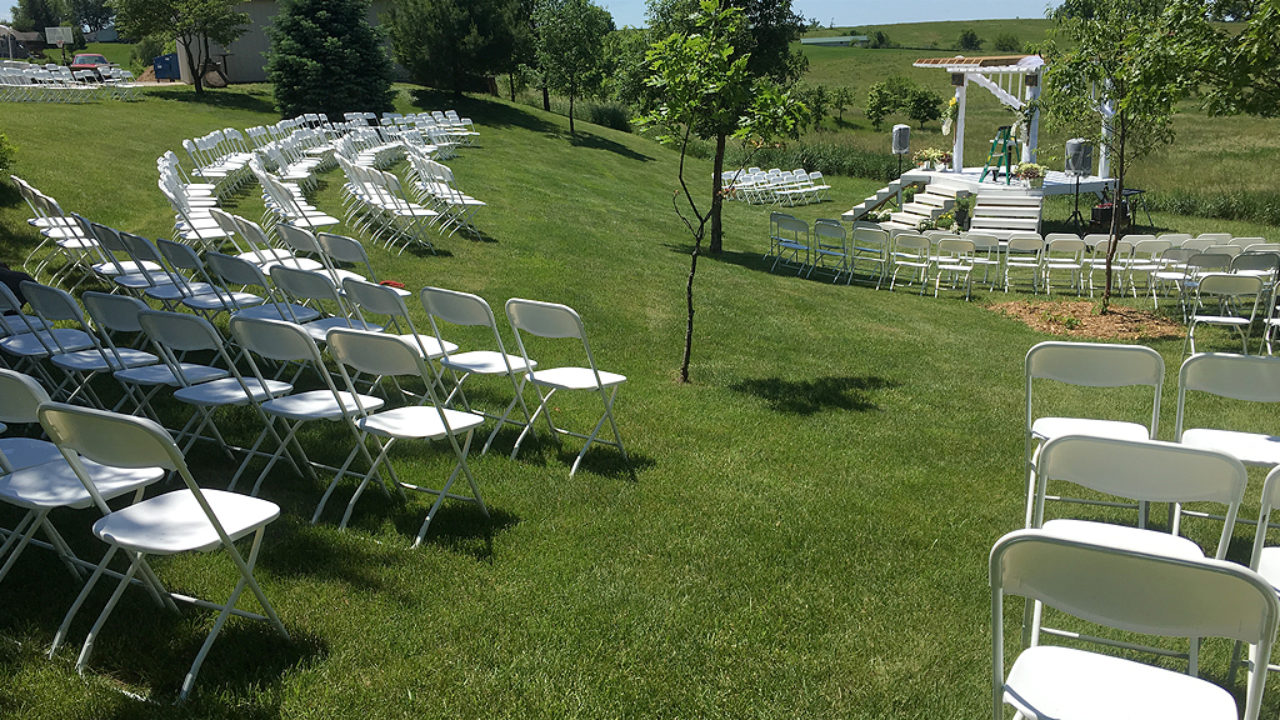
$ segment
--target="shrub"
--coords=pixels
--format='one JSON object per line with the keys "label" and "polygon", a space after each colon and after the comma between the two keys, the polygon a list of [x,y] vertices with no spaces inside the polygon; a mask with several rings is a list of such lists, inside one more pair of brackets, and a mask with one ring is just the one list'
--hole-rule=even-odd
{"label": "shrub", "polygon": [[165,54],[166,46],[164,38],[157,36],[145,36],[131,50],[131,63],[137,71],[151,66],[155,57]]}
{"label": "shrub", "polygon": [[352,110],[381,112],[392,108],[391,63],[382,44],[382,34],[367,21],[368,0],[284,0],[268,32],[271,42],[266,69],[278,110],[287,117],[309,112],[327,113],[332,119]]}
{"label": "shrub", "polygon": [[996,51],[1007,52],[1020,52],[1022,45],[1012,33],[1002,33],[995,38],[993,46]]}
{"label": "shrub", "polygon": [[885,32],[877,30],[868,33],[868,43],[867,47],[875,49],[882,48],[888,48],[893,47],[893,43]]}
{"label": "shrub", "polygon": [[1144,197],[1150,210],[1215,219],[1249,221],[1269,225],[1280,225],[1280,196],[1273,191],[1255,191],[1243,190],[1209,193],[1182,190],[1148,192]]}
{"label": "shrub", "polygon": [[956,44],[959,50],[976,51],[981,49],[983,41],[973,29],[964,29],[961,33]]}
{"label": "shrub", "polygon": [[603,102],[601,103],[585,103],[586,115],[589,122],[616,130],[631,132],[630,111],[626,106],[615,102]]}

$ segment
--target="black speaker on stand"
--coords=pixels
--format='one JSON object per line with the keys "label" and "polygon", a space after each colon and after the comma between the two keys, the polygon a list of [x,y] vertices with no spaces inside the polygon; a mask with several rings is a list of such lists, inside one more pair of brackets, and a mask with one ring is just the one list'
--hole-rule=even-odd
{"label": "black speaker on stand", "polygon": [[1092,164],[1092,146],[1088,141],[1082,138],[1075,138],[1067,141],[1065,151],[1064,161],[1065,165],[1064,170],[1068,176],[1073,176],[1075,180],[1074,201],[1074,210],[1069,219],[1075,229],[1076,233],[1080,235],[1080,229],[1086,222],[1079,208],[1080,188],[1080,177],[1090,175]]}
{"label": "black speaker on stand", "polygon": [[910,126],[905,124],[899,124],[892,127],[892,153],[898,157],[898,177],[900,178],[902,174],[902,169],[903,156],[907,155],[910,151]]}

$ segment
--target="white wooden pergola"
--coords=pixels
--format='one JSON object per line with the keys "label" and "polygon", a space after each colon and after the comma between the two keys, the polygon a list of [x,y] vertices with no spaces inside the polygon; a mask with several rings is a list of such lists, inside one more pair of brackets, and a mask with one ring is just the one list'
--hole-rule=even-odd
{"label": "white wooden pergola", "polygon": [[[963,56],[924,58],[914,61],[914,67],[943,69],[949,73],[959,110],[954,125],[953,161],[952,168],[954,172],[963,172],[964,142],[967,86],[971,82],[985,88],[1005,106],[1020,112],[1039,97],[1041,76],[1045,63],[1039,55],[1004,55],[998,56],[967,57]],[[1037,108],[1028,121],[1027,140],[1022,149],[1021,162],[1034,162],[1036,158],[1040,114]],[[1098,176],[1105,178],[1109,175],[1109,159],[1104,145],[1100,153]],[[1104,133],[1106,114],[1104,110]]]}

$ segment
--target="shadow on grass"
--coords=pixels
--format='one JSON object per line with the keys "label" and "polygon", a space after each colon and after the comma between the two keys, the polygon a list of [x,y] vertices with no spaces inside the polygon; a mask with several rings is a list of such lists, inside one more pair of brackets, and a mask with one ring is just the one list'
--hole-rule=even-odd
{"label": "shadow on grass", "polygon": [[729,386],[733,391],[754,396],[763,400],[776,412],[808,416],[827,410],[848,410],[860,412],[875,411],[881,409],[871,399],[871,391],[897,387],[898,383],[876,376],[838,376],[818,378],[811,380],[791,380],[777,377],[742,380]]}
{"label": "shadow on grass", "polygon": [[[706,250],[708,238],[704,238],[703,249],[699,257],[700,261],[709,261],[736,265],[754,270],[769,271],[774,261],[763,257],[763,251],[740,251],[724,250],[717,254],[711,254]],[[663,246],[674,253],[689,256],[693,248],[692,244],[682,243],[667,243]]]}
{"label": "shadow on grass", "polygon": [[[628,451],[626,461],[615,446],[593,443],[580,463],[577,472],[590,472],[607,478],[637,480],[639,472],[656,466],[656,462],[650,457],[636,453],[632,450]],[[571,437],[562,439],[559,444],[548,438],[549,433],[544,423],[537,427],[538,434],[523,443],[517,461],[540,467],[562,466],[564,475],[567,476],[582,447],[583,440]],[[599,434],[604,439],[613,439],[607,426]],[[500,432],[499,439],[504,436]]]}
{"label": "shadow on grass", "polygon": [[215,89],[209,89],[199,95],[192,90],[174,90],[150,95],[160,99],[204,105],[217,108],[243,110],[259,113],[277,114],[274,102],[270,95],[264,91],[260,92],[243,90],[225,93]]}
{"label": "shadow on grass", "polygon": [[[570,145],[574,147],[609,151],[629,159],[645,162],[652,161],[652,157],[635,151],[621,144],[592,133],[580,131],[569,137]],[[562,133],[548,133],[554,137],[564,137]]]}

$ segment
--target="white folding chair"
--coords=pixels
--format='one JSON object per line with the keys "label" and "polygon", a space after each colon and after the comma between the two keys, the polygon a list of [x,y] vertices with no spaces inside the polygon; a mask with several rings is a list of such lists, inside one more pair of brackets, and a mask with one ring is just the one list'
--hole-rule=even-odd
{"label": "white folding chair", "polygon": [[1004,268],[1004,290],[1007,294],[1012,284],[1015,272],[1023,272],[1030,275],[1030,283],[1033,293],[1038,293],[1040,285],[1043,267],[1044,241],[1036,234],[1011,236],[1006,246]]}
{"label": "white folding chair", "polygon": [[[54,550],[76,579],[82,579],[81,562],[48,518],[57,509],[87,509],[94,503],[75,473],[54,444],[44,441],[14,438],[0,439],[0,501],[26,512],[13,530],[0,530],[5,539],[0,546],[0,581],[5,577],[29,543]],[[37,408],[51,401],[44,389],[30,376],[0,368],[0,418],[7,422],[29,424],[38,423]],[[121,469],[86,462],[84,466],[103,497],[108,501],[134,491],[139,498],[143,488],[161,479],[165,472],[158,468]],[[48,542],[34,540],[36,532],[42,530]]]}
{"label": "white folding chair", "polygon": [[848,280],[851,284],[853,274],[863,265],[867,266],[866,274],[876,279],[876,289],[879,289],[887,272],[890,245],[888,233],[877,228],[855,227],[853,231],[850,264],[851,271]]}
{"label": "white folding chair", "polygon": [[320,271],[302,270],[281,265],[271,267],[270,276],[276,286],[290,302],[283,305],[283,309],[289,311],[298,304],[321,312],[318,319],[303,321],[301,317],[293,316],[284,319],[304,327],[317,342],[323,342],[329,329],[338,327],[380,331],[383,326],[368,323],[354,313],[342,297],[330,276]]}
{"label": "white folding chair", "polygon": [[971,299],[972,273],[975,267],[975,246],[971,240],[952,237],[938,239],[930,258],[935,276],[935,285],[934,298],[938,296],[940,285],[945,275],[953,288],[962,280],[966,291],[965,300]]}
{"label": "white folding chair", "polygon": [[[418,349],[401,338],[391,335],[335,327],[329,334],[327,345],[338,366],[349,392],[357,395],[349,370],[381,377],[417,376],[426,385],[421,404],[398,407],[367,414],[356,420],[356,427],[364,436],[373,438],[380,451],[351,498],[339,526],[345,529],[358,498],[384,462],[397,488],[413,490],[436,496],[414,542],[414,548],[421,543],[445,497],[475,504],[487,518],[489,514],[467,463],[467,458],[474,430],[484,423],[484,417],[475,414],[446,408],[438,401],[433,388],[434,381]],[[399,440],[440,440],[448,441],[456,459],[454,468],[440,490],[399,481],[387,457],[389,450]],[[450,492],[460,471],[465,476],[472,491],[471,497]],[[312,523],[317,522],[341,475],[326,490],[312,518]],[[463,436],[461,446],[457,436]]]}
{"label": "white folding chair", "polygon": [[[524,401],[523,392],[530,371],[536,368],[537,362],[506,353],[492,310],[484,299],[476,295],[427,286],[420,292],[420,298],[439,343],[445,350],[439,360],[442,367],[450,370],[454,382],[443,403],[450,406],[456,396],[468,412],[476,412],[463,392],[463,383],[473,375],[506,376],[512,384],[514,395],[501,415],[480,412],[484,417],[497,419],[497,424],[487,439],[481,453],[485,454],[501,428],[508,422],[523,428],[530,424],[530,414]],[[444,342],[440,334],[439,321],[461,326],[484,327],[492,332],[495,350],[471,350],[459,353],[456,346]],[[523,422],[508,419],[518,403],[525,417]]]}
{"label": "white folding chair", "polygon": [[260,289],[264,303],[239,309],[231,313],[236,316],[282,319],[304,323],[318,319],[321,314],[319,310],[294,303],[290,303],[283,299],[263,272],[260,266],[244,259],[215,252],[206,253],[205,260],[211,275],[226,285],[241,288],[242,292],[249,288]]}
{"label": "white folding chair", "polygon": [[[1028,350],[1025,362],[1024,466],[1027,480],[1026,526],[1031,526],[1035,501],[1037,456],[1042,444],[1054,438],[1069,435],[1087,435],[1130,440],[1154,440],[1157,434],[1164,369],[1163,358],[1153,349],[1143,346],[1085,343],[1043,342]],[[1134,422],[1099,418],[1098,414],[1082,417],[1037,415],[1033,403],[1034,380],[1049,380],[1069,385],[1100,388],[1149,387],[1152,393],[1152,412],[1149,426]],[[1045,499],[1084,502],[1077,499],[1046,495]],[[1096,408],[1104,407],[1100,397]]]}
{"label": "white folding chair", "polygon": [[[90,659],[97,636],[134,576],[141,573],[170,609],[177,608],[146,561],[147,556],[224,550],[241,575],[225,605],[204,604],[220,611],[183,682],[179,699],[188,697],[203,662],[230,614],[268,621],[287,639],[289,634],[252,574],[260,549],[265,527],[279,516],[279,508],[274,503],[229,492],[201,489],[190,473],[182,453],[165,430],[150,420],[59,404],[45,404],[39,410],[40,423],[60,449],[103,516],[92,528],[95,535],[111,546],[67,614],[55,638],[51,656],[69,628],[72,620],[115,554],[122,549],[131,563],[87,636],[76,667],[82,673]],[[187,486],[113,511],[83,461],[87,460],[117,469],[156,468],[175,472]],[[266,615],[237,610],[235,606],[246,587],[253,593]],[[251,535],[253,539],[247,558],[236,549],[235,542]]]}
{"label": "white folding chair", "polygon": [[1248,335],[1263,295],[1263,279],[1255,275],[1241,275],[1225,273],[1209,273],[1199,279],[1183,350],[1185,355],[1189,346],[1190,354],[1195,354],[1195,331],[1201,325],[1211,325],[1231,328],[1241,337],[1243,354],[1248,354]]}
{"label": "white folding chair", "polygon": [[912,233],[903,233],[896,236],[893,241],[893,249],[890,257],[893,270],[889,290],[894,290],[900,272],[905,268],[908,272],[920,286],[921,296],[928,282],[928,269],[932,263],[931,256],[932,245],[929,239],[920,235]]}
{"label": "white folding chair", "polygon": [[[628,379],[623,375],[599,370],[594,360],[581,318],[572,308],[565,305],[515,298],[506,302],[506,313],[514,331],[521,355],[527,367],[533,367],[522,333],[550,339],[577,339],[582,343],[588,367],[568,366],[531,370],[527,376],[539,397],[539,404],[515,443],[511,457],[515,458],[525,437],[532,429],[538,415],[542,413],[555,439],[560,435],[568,435],[585,440],[584,445],[571,467],[570,478],[575,473],[583,457],[594,442],[617,447],[629,470],[630,464],[613,416],[613,406],[619,386]],[[603,404],[603,412],[590,434],[584,435],[555,426],[551,419],[548,401],[559,390],[573,391],[582,390],[598,392]],[[599,440],[597,436],[607,419],[616,441]]]}
{"label": "white folding chair", "polygon": [[[1012,706],[1021,718],[1086,718],[1104,720],[1144,717],[1180,720],[1257,720],[1266,679],[1266,662],[1275,638],[1280,606],[1275,589],[1263,578],[1247,568],[1226,561],[1164,557],[1058,538],[1039,530],[1019,530],[1004,536],[993,547],[989,561],[992,621],[992,718],[1003,720],[1005,703]],[[1243,716],[1230,692],[1199,678],[1113,656],[1062,646],[1034,646],[1021,651],[1005,676],[1004,596],[1008,594],[1038,601],[1089,622],[1126,632],[1167,637],[1223,637],[1250,644],[1254,665],[1249,680]]]}
{"label": "white folding chair", "polygon": [[[1236,458],[1222,452],[1150,440],[1125,440],[1079,435],[1057,437],[1044,444],[1038,458],[1035,510],[1030,526],[1059,537],[1140,552],[1192,559],[1203,559],[1206,553],[1194,542],[1180,534],[1183,503],[1215,503],[1225,507],[1224,521],[1213,557],[1225,560],[1248,481],[1247,469]],[[1171,503],[1173,508],[1169,532],[1079,519],[1044,519],[1045,487],[1049,481],[1070,483],[1080,488],[1140,503]],[[1029,645],[1038,645],[1041,633],[1076,639],[1116,644],[1132,649],[1154,651],[1150,647],[1114,641],[1041,626],[1041,607],[1037,602],[1031,621],[1023,629],[1030,632]],[[1193,637],[1186,657],[1191,675],[1198,669],[1198,643]],[[1155,651],[1169,656],[1169,651]]]}
{"label": "white folding chair", "polygon": [[[1191,356],[1180,367],[1174,440],[1187,445],[1223,451],[1235,457],[1248,466],[1269,468],[1280,465],[1280,436],[1240,429],[1220,429],[1189,426],[1188,396],[1192,393],[1201,393],[1222,398],[1258,403],[1280,403],[1280,358],[1262,357],[1212,353]],[[1260,420],[1256,428],[1266,427],[1268,423]]]}

